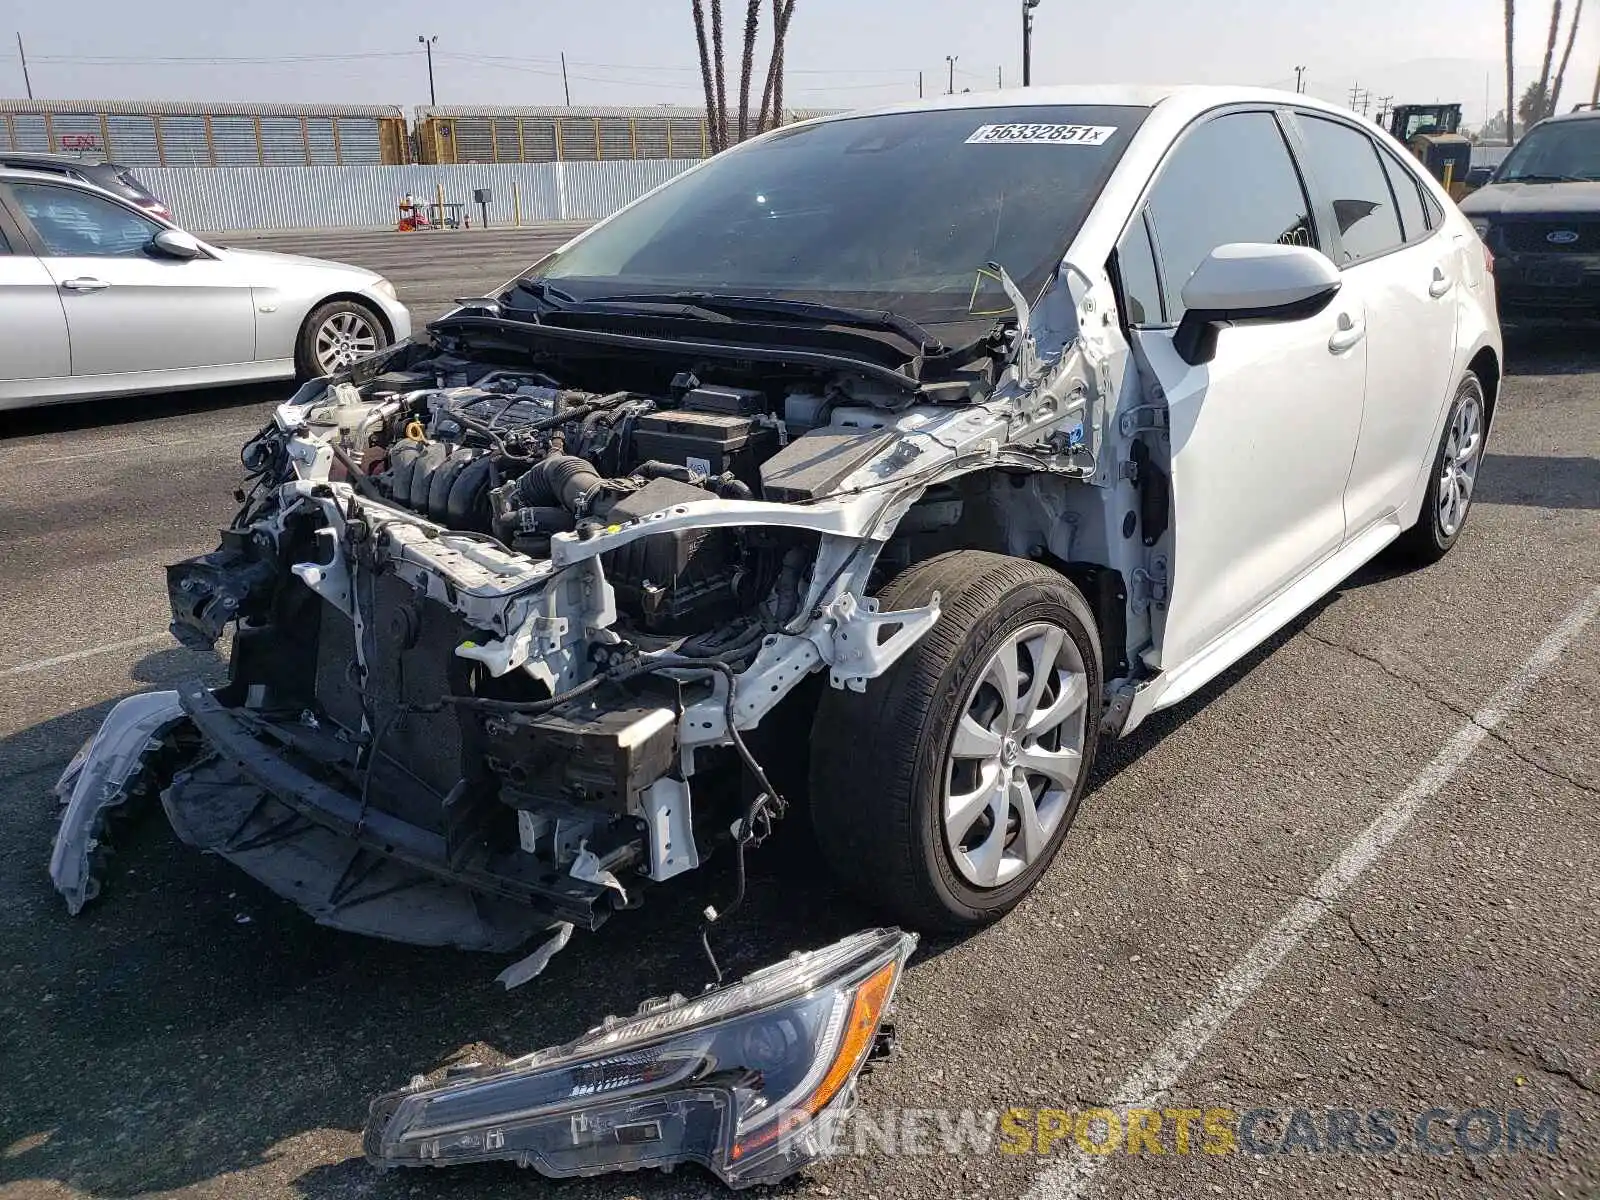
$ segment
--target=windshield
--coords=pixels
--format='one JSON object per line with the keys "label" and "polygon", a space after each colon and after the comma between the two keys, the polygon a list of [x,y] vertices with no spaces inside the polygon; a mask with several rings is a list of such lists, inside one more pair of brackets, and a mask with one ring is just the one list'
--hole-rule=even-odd
{"label": "windshield", "polygon": [[1495,182],[1540,181],[1600,181],[1600,119],[1577,119],[1550,123],[1536,128],[1512,149],[1495,176]]}
{"label": "windshield", "polygon": [[798,299],[894,311],[926,324],[986,318],[1012,310],[986,263],[998,262],[1031,297],[1054,270],[1148,109],[1132,107],[1032,106],[918,111],[845,119],[798,127],[730,151],[623,212],[568,250],[543,261],[532,273],[576,297],[680,291]]}

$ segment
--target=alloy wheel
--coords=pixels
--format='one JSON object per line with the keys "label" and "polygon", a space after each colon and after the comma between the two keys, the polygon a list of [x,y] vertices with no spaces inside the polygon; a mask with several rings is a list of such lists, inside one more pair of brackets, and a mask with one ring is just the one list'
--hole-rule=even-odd
{"label": "alloy wheel", "polygon": [[949,753],[943,817],[946,842],[956,869],[970,884],[987,889],[1002,886],[1044,854],[1068,810],[1083,764],[1082,751],[1086,729],[1088,680],[1079,648],[1060,626],[1035,622],[1007,635],[983,668],[963,704]]}
{"label": "alloy wheel", "polygon": [[325,320],[318,329],[315,340],[315,354],[318,367],[325,375],[346,367],[359,359],[375,352],[378,348],[378,336],[372,320],[359,313],[347,310],[334,313]]}
{"label": "alloy wheel", "polygon": [[1438,493],[1438,518],[1440,531],[1445,538],[1454,537],[1465,521],[1484,447],[1484,414],[1481,394],[1475,389],[1464,392],[1452,416],[1440,470]]}

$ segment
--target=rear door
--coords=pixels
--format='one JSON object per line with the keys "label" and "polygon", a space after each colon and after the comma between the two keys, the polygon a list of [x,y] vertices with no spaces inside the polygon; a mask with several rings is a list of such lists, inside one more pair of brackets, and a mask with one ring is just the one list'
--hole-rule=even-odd
{"label": "rear door", "polygon": [[12,182],[9,191],[57,288],[67,317],[73,376],[100,376],[248,363],[255,359],[255,309],[250,286],[236,265],[207,257],[185,260],[151,256],[146,248],[162,226],[123,203],[71,184]]}
{"label": "rear door", "polygon": [[[1318,245],[1318,224],[1276,114],[1264,109],[1204,118],[1172,149],[1118,251],[1119,269],[1130,297],[1130,336],[1144,372],[1159,383],[1168,409],[1172,466],[1173,562],[1159,667],[1169,670],[1191,660],[1339,547],[1345,539],[1343,493],[1360,426],[1366,372],[1365,315],[1358,297],[1342,293],[1320,314],[1303,320],[1234,326],[1221,332],[1213,361],[1194,367],[1181,360],[1172,343],[1184,285],[1204,258],[1219,245],[1238,242]],[[1151,271],[1136,264],[1155,251],[1159,292],[1151,292]]]}
{"label": "rear door", "polygon": [[65,378],[71,374],[66,316],[53,278],[22,238],[20,230],[0,202],[0,398],[26,398],[30,389],[25,381]]}
{"label": "rear door", "polygon": [[1345,499],[1346,517],[1352,537],[1395,514],[1412,495],[1418,475],[1434,449],[1436,425],[1453,383],[1459,292],[1465,286],[1460,249],[1445,232],[1434,230],[1419,186],[1411,170],[1360,127],[1329,115],[1301,112],[1295,118],[1305,169],[1331,206],[1338,235],[1337,258],[1348,290],[1360,294],[1368,311],[1367,386],[1359,440],[1351,463]]}

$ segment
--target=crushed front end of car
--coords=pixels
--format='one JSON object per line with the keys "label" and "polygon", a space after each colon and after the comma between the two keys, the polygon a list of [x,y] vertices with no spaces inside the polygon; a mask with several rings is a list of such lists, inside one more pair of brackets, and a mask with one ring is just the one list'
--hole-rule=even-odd
{"label": "crushed front end of car", "polygon": [[[173,634],[186,646],[209,649],[231,626],[229,681],[217,689],[186,683],[120,740],[188,748],[160,799],[182,840],[227,859],[328,926],[407,942],[503,952],[540,935],[593,929],[653,885],[695,868],[716,846],[759,841],[785,804],[764,766],[806,747],[808,711],[785,726],[781,709],[812,675],[860,691],[938,621],[939,599],[913,611],[877,612],[870,580],[921,545],[958,537],[991,506],[959,486],[974,471],[1085,475],[1088,370],[1073,344],[1041,359],[1024,322],[941,362],[905,356],[716,347],[538,353],[547,330],[486,300],[435,325],[431,344],[408,344],[302,389],[242,451],[248,482],[218,550],[168,568]],[[96,790],[73,798],[60,838],[73,864],[138,764],[122,747],[117,762],[74,767]],[[94,887],[57,872],[56,883],[78,907]],[[1018,526],[1012,536],[1044,542],[1058,534]]]}

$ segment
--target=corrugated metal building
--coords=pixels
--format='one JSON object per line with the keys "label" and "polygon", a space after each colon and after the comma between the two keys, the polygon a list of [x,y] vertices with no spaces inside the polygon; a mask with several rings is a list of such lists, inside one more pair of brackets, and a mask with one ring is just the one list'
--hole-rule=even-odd
{"label": "corrugated metal building", "polygon": [[[423,106],[416,110],[415,134],[417,159],[427,164],[516,163],[634,159],[700,159],[711,152],[704,111],[696,106],[561,106]],[[785,113],[785,124],[824,114],[832,110],[791,109]]]}
{"label": "corrugated metal building", "polygon": [[137,167],[321,166],[403,164],[411,161],[406,119],[400,106],[251,104],[117,101],[9,101],[0,101],[0,149],[82,154]]}

